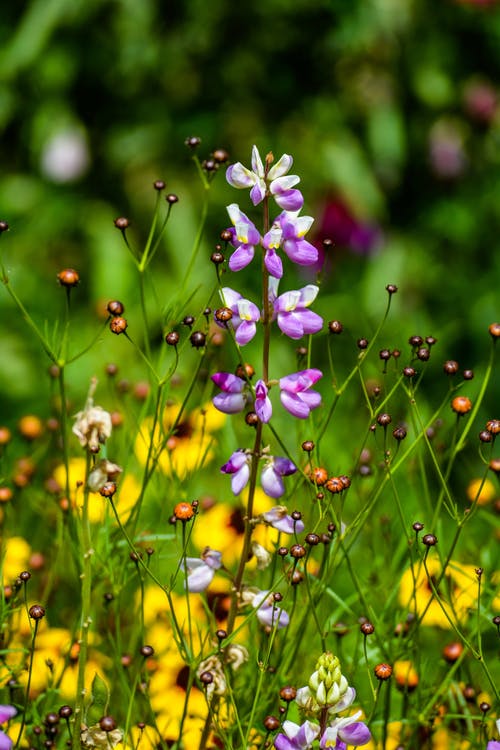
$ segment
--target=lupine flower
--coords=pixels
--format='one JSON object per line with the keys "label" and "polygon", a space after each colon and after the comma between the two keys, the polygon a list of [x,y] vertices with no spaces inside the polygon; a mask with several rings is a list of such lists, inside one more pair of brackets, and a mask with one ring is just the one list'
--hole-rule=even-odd
{"label": "lupine flower", "polygon": [[255,402],[254,407],[257,415],[261,422],[268,423],[272,416],[272,405],[268,395],[268,389],[263,380],[258,380],[255,387]]}
{"label": "lupine flower", "polygon": [[233,224],[234,228],[228,228],[232,235],[231,243],[236,249],[229,261],[229,268],[233,271],[238,271],[246,267],[253,259],[256,245],[260,243],[260,234],[253,223],[248,218],[239,208],[238,204],[232,204],[227,207],[228,213]]}
{"label": "lupine flower", "polygon": [[236,495],[240,494],[247,484],[250,477],[250,473],[251,455],[242,449],[233,452],[228,462],[221,467],[221,472],[232,475],[231,482],[232,492]]}
{"label": "lupine flower", "polygon": [[282,727],[285,733],[281,733],[274,739],[274,745],[277,750],[306,750],[312,747],[312,744],[317,737],[320,731],[319,725],[309,721],[305,721],[302,725],[298,725],[291,721],[287,720],[283,722]]}
{"label": "lupine flower", "polygon": [[311,386],[319,380],[322,376],[322,372],[318,369],[310,368],[284,377],[280,379],[279,383],[281,391],[280,398],[283,406],[294,416],[303,419],[308,417],[311,410],[319,406],[321,402],[321,396],[317,391],[311,390]]}
{"label": "lupine flower", "polygon": [[304,239],[304,235],[308,232],[314,220],[313,217],[305,216],[298,217],[298,211],[283,211],[276,219],[274,223],[280,227],[282,234],[282,246],[284,251],[293,262],[304,266],[309,266],[315,264],[318,259],[318,251],[316,247]]}
{"label": "lupine flower", "polygon": [[241,412],[251,400],[248,383],[243,379],[230,373],[219,372],[211,376],[212,381],[222,390],[222,393],[216,395],[213,399],[213,405],[220,411],[227,414],[233,414]]}
{"label": "lupine flower", "polygon": [[294,520],[285,506],[275,506],[268,511],[264,512],[261,517],[265,522],[274,528],[286,534],[301,533],[305,528],[302,520]]}
{"label": "lupine flower", "polygon": [[[500,740],[490,740],[487,745],[487,746],[486,750],[500,750]],[[500,735],[500,719],[497,719],[496,724],[497,733]]]}
{"label": "lupine flower", "polygon": [[268,182],[270,192],[280,207],[286,210],[299,210],[303,204],[303,197],[299,190],[292,189],[301,179],[295,175],[285,176],[291,167],[294,159],[289,155],[284,154],[266,175],[263,163],[258,150],[255,144],[252,149],[251,170],[245,167],[239,162],[229,166],[226,172],[226,179],[233,187],[241,189],[250,188],[250,196],[254,206],[259,204],[266,195]]}
{"label": "lupine flower", "polygon": [[[229,288],[225,287],[221,291],[221,296],[224,303],[233,313],[230,323],[234,330],[236,342],[241,346],[246,344],[255,336],[256,330],[256,324],[260,318],[260,312],[258,307],[249,300],[245,299],[241,294]],[[222,326],[217,320],[215,322]]]}
{"label": "lupine flower", "polygon": [[[15,716],[17,712],[16,708],[10,705],[0,705],[0,724],[6,722]],[[12,740],[4,732],[0,730],[0,750],[10,750],[13,744]]]}
{"label": "lupine flower", "polygon": [[347,744],[350,745],[359,746],[367,744],[371,738],[371,733],[365,723],[357,720],[363,713],[359,711],[351,717],[337,718],[327,727],[320,740],[320,748],[335,748],[338,750],[343,750]]}
{"label": "lupine flower", "polygon": [[288,626],[289,622],[289,616],[287,612],[276,605],[272,594],[268,591],[261,591],[254,594],[251,604],[257,611],[257,617],[262,625],[269,627],[274,627],[281,629]]}
{"label": "lupine flower", "polygon": [[283,480],[283,476],[287,476],[296,472],[297,468],[292,461],[284,457],[271,457],[267,459],[266,464],[261,474],[261,482],[264,492],[269,496],[273,498],[280,498],[285,492]]}
{"label": "lupine flower", "polygon": [[267,270],[271,276],[276,279],[280,279],[283,275],[283,267],[282,260],[275,251],[281,247],[282,237],[282,230],[278,224],[273,224],[270,230],[265,235],[262,240],[262,244],[266,251],[265,253],[264,262]]}
{"label": "lupine flower", "polygon": [[212,580],[216,571],[222,566],[221,558],[222,556],[220,552],[206,547],[202,553],[201,558],[186,558],[181,567],[186,570],[188,574],[185,582],[185,586],[189,592],[196,593],[203,591],[208,587]]}
{"label": "lupine flower", "polygon": [[314,334],[321,330],[323,323],[322,317],[307,309],[315,299],[320,288],[315,285],[310,284],[299,290],[289,291],[277,296],[278,283],[274,279],[270,279],[269,288],[270,298],[278,325],[282,332],[293,339],[298,339],[307,334]]}

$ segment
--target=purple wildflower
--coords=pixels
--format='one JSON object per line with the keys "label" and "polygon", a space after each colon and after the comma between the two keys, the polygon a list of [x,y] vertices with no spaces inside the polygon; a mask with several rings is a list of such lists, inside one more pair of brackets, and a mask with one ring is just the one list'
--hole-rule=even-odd
{"label": "purple wildflower", "polygon": [[264,261],[266,268],[270,275],[276,279],[280,279],[283,274],[283,267],[282,260],[275,251],[281,247],[282,237],[282,231],[278,224],[274,224],[271,228],[264,236],[262,240],[262,244],[266,251],[265,254]]}
{"label": "purple wildflower", "polygon": [[307,309],[315,299],[320,288],[315,285],[309,284],[299,290],[289,291],[277,296],[278,283],[274,279],[270,279],[269,286],[269,293],[278,325],[282,332],[293,339],[298,339],[307,334],[314,334],[321,330],[323,323],[322,317]]}
{"label": "purple wildflower", "polygon": [[239,377],[230,373],[218,372],[211,376],[212,381],[222,390],[222,393],[216,395],[213,399],[213,404],[218,410],[228,414],[240,413],[251,400],[249,392],[249,387],[246,381]]}
{"label": "purple wildflower", "polygon": [[281,497],[285,492],[283,480],[283,476],[287,476],[296,472],[297,468],[291,460],[283,457],[271,457],[267,459],[266,464],[261,474],[261,482],[264,493],[275,499]]}
{"label": "purple wildflower", "polygon": [[251,455],[241,449],[234,452],[226,463],[219,469],[223,473],[232,475],[231,482],[232,492],[236,495],[240,494],[247,484],[250,477],[250,473]]}
{"label": "purple wildflower", "polygon": [[299,210],[303,204],[303,197],[299,190],[293,189],[300,180],[299,176],[293,175],[285,177],[292,165],[293,161],[291,155],[283,154],[276,164],[272,166],[266,175],[263,163],[256,145],[252,147],[251,171],[239,162],[229,166],[226,172],[226,179],[233,187],[241,189],[250,188],[250,196],[254,206],[259,204],[266,197],[268,183],[270,192],[280,207],[286,210]]}
{"label": "purple wildflower", "polygon": [[319,734],[320,730],[318,725],[309,721],[305,721],[303,725],[298,725],[291,721],[287,720],[283,722],[282,727],[285,733],[281,733],[274,739],[274,745],[277,750],[306,750],[312,747],[312,744]]}
{"label": "purple wildflower", "polygon": [[232,236],[231,243],[236,249],[229,261],[229,268],[233,271],[238,271],[246,267],[253,259],[256,245],[260,243],[260,235],[254,224],[250,220],[239,208],[238,204],[232,204],[227,207],[227,210],[234,227],[229,229]]}
{"label": "purple wildflower", "polygon": [[311,390],[311,386],[315,384],[322,376],[322,372],[317,369],[311,368],[291,374],[280,379],[279,384],[281,389],[280,398],[283,406],[294,416],[303,419],[308,417],[311,410],[319,406],[321,402],[321,396],[317,391]]}
{"label": "purple wildflower", "polygon": [[318,259],[318,251],[316,247],[303,238],[313,223],[314,219],[308,216],[298,216],[298,211],[283,211],[274,222],[280,227],[282,234],[282,246],[284,251],[293,262],[305,266],[309,266],[315,264]]}
{"label": "purple wildflower", "polygon": [[359,746],[367,744],[371,738],[371,733],[365,723],[358,720],[363,712],[359,711],[351,717],[337,718],[327,727],[320,740],[320,748],[334,748],[337,750],[342,750],[347,745],[352,745]]}
{"label": "purple wildflower", "polygon": [[[12,718],[17,714],[16,708],[10,705],[0,705],[0,724],[6,722]],[[13,743],[6,733],[0,730],[0,750],[11,750]]]}
{"label": "purple wildflower", "polygon": [[256,593],[252,600],[252,605],[257,611],[257,617],[262,625],[269,627],[274,627],[281,629],[288,626],[289,622],[289,616],[287,612],[276,605],[272,595],[267,591],[261,591]]}
{"label": "purple wildflower", "polygon": [[222,566],[221,557],[221,553],[206,547],[202,553],[200,558],[193,558],[187,557],[182,564],[182,568],[186,570],[188,574],[185,583],[185,588],[192,593],[198,593],[205,590],[211,582],[216,571]]}
{"label": "purple wildflower", "polygon": [[295,520],[288,513],[286,506],[275,506],[262,514],[262,519],[268,524],[274,528],[286,534],[301,533],[305,528],[302,520]]}
{"label": "purple wildflower", "polygon": [[255,411],[260,421],[264,423],[268,423],[272,416],[272,405],[268,395],[268,389],[263,380],[258,380],[255,387],[255,403],[254,405]]}
{"label": "purple wildflower", "polygon": [[[236,342],[241,346],[247,344],[255,336],[256,330],[256,324],[260,318],[260,312],[257,306],[249,300],[245,299],[241,294],[225,286],[221,291],[221,296],[224,303],[233,313],[230,323],[234,330]],[[220,324],[215,318],[215,322],[223,328],[226,324]]]}

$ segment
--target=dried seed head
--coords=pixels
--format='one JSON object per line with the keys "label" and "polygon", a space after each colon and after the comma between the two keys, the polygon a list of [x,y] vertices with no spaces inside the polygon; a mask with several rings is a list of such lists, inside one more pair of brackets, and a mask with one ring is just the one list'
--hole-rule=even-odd
{"label": "dried seed head", "polygon": [[463,652],[463,645],[459,642],[453,642],[448,644],[443,648],[442,655],[445,661],[451,664],[455,662],[459,659]]}
{"label": "dried seed head", "polygon": [[99,724],[100,728],[105,732],[110,732],[117,728],[117,724],[115,720],[112,716],[105,716],[100,719]]}
{"label": "dried seed head", "polygon": [[306,452],[310,452],[314,450],[315,445],[313,441],[311,440],[307,440],[302,443],[302,449]]}
{"label": "dried seed head", "polygon": [[69,288],[77,286],[80,280],[78,272],[74,269],[68,268],[59,272],[57,276],[59,283],[63,286]]}
{"label": "dried seed head", "polygon": [[485,714],[491,709],[491,705],[487,702],[486,701],[482,701],[479,705],[479,709]]}
{"label": "dried seed head", "polygon": [[452,410],[459,415],[464,415],[469,412],[472,408],[472,404],[471,400],[467,397],[463,396],[457,396],[452,400],[451,405]]}
{"label": "dried seed head", "polygon": [[235,371],[235,375],[243,379],[251,379],[255,373],[253,366],[247,363],[238,365]]}
{"label": "dried seed head", "polygon": [[176,194],[170,193],[168,194],[167,194],[165,198],[166,202],[170,205],[172,205],[178,202],[179,200],[178,196]]}
{"label": "dried seed head", "polygon": [[371,622],[367,621],[361,624],[360,629],[362,633],[366,636],[370,635],[374,632],[375,628],[373,624]]}
{"label": "dried seed head", "polygon": [[418,335],[414,335],[410,337],[408,341],[411,346],[415,348],[422,346],[424,342],[423,338]]}
{"label": "dried seed head", "polygon": [[418,533],[423,530],[424,526],[424,524],[420,522],[415,522],[414,524],[413,522],[412,528]]}
{"label": "dried seed head", "polygon": [[222,323],[227,323],[233,317],[233,313],[231,309],[227,307],[223,307],[215,310],[214,316],[216,320]]}
{"label": "dried seed head", "polygon": [[276,730],[280,727],[280,723],[279,719],[274,716],[270,715],[266,716],[263,723],[266,729],[271,732]]}
{"label": "dried seed head", "polygon": [[126,319],[120,316],[116,316],[111,320],[110,325],[110,329],[114,334],[118,335],[122,333],[126,330],[128,324]]}
{"label": "dried seed head", "polygon": [[298,559],[303,558],[306,554],[306,550],[302,545],[298,544],[295,544],[290,547],[290,555],[296,559]]}
{"label": "dried seed head", "polygon": [[401,441],[406,438],[407,434],[406,428],[402,427],[397,427],[393,432],[393,436],[398,442]]}
{"label": "dried seed head", "polygon": [[211,254],[210,258],[211,262],[215,265],[219,265],[223,263],[225,259],[224,255],[219,251],[215,251]]}
{"label": "dried seed head", "polygon": [[342,333],[343,329],[343,326],[341,322],[337,320],[333,320],[328,323],[328,328],[330,333],[334,334],[338,334]]}
{"label": "dried seed head", "polygon": [[58,714],[59,713],[60,718],[66,719],[70,717],[73,713],[73,709],[69,706],[68,705],[64,705],[59,708]]}
{"label": "dried seed head", "polygon": [[154,655],[154,649],[152,646],[148,645],[143,645],[140,649],[140,653],[143,657],[148,658],[149,658]]}
{"label": "dried seed head", "polygon": [[398,289],[399,288],[395,285],[393,284],[389,284],[385,287],[389,295],[393,295],[393,294],[397,293]]}
{"label": "dried seed head", "polygon": [[119,217],[114,220],[114,223],[115,227],[122,231],[126,230],[130,225],[130,222],[128,218],[124,217]]}
{"label": "dried seed head", "polygon": [[382,413],[377,416],[377,423],[381,426],[385,427],[389,424],[391,423],[392,419],[390,415],[386,413]]}
{"label": "dried seed head", "polygon": [[479,434],[478,436],[481,442],[486,443],[491,443],[493,440],[493,435],[487,430],[482,430]]}
{"label": "dried seed head", "polygon": [[248,426],[255,427],[258,425],[259,421],[257,414],[253,411],[249,411],[245,416],[245,421]]}
{"label": "dried seed head", "polygon": [[463,371],[462,375],[464,380],[472,380],[474,377],[474,373],[472,370],[468,369],[467,369]]}
{"label": "dried seed head", "polygon": [[403,375],[406,377],[410,378],[415,376],[416,372],[414,368],[410,366],[403,368]]}
{"label": "dried seed head", "polygon": [[321,541],[319,535],[314,533],[310,533],[306,535],[305,540],[309,545],[314,546],[318,545]]}
{"label": "dried seed head", "polygon": [[111,315],[116,316],[121,316],[124,311],[124,306],[122,302],[117,300],[113,300],[108,302],[107,306],[107,310]]}
{"label": "dried seed head", "polygon": [[33,604],[29,609],[29,615],[33,620],[37,621],[42,619],[45,615],[45,608],[38,604]]}
{"label": "dried seed head", "polygon": [[383,349],[379,351],[379,358],[383,361],[387,361],[390,359],[391,355],[391,351],[388,349]]}
{"label": "dried seed head", "polygon": [[212,156],[215,161],[220,164],[227,162],[230,159],[229,154],[227,150],[221,148],[217,148],[212,154]]}
{"label": "dried seed head", "polygon": [[392,667],[388,664],[384,663],[380,663],[375,666],[374,671],[376,677],[381,681],[388,680],[391,676],[393,671]]}
{"label": "dried seed head", "polygon": [[279,556],[283,557],[287,556],[289,551],[287,547],[286,547],[283,546],[279,547],[277,551]]}
{"label": "dried seed head", "polygon": [[420,347],[417,351],[417,358],[422,361],[428,361],[430,357],[430,349],[426,347]]}
{"label": "dried seed head", "polygon": [[180,339],[179,333],[175,331],[171,331],[165,335],[165,339],[166,343],[170,346],[176,346],[178,343]]}
{"label": "dried seed head", "polygon": [[489,332],[493,339],[499,338],[500,336],[500,323],[493,323],[488,327]]}
{"label": "dried seed head", "polygon": [[155,190],[160,191],[164,190],[166,186],[165,182],[162,180],[156,180],[155,182],[154,180],[153,186]]}
{"label": "dried seed head", "polygon": [[318,486],[322,486],[327,482],[328,478],[328,473],[326,469],[322,467],[314,467],[309,473],[309,478],[312,483]]}
{"label": "dried seed head", "polygon": [[281,699],[286,702],[290,702],[295,699],[297,692],[296,688],[289,686],[285,686],[280,689],[279,695]]}
{"label": "dried seed head", "polygon": [[99,493],[104,497],[108,498],[113,497],[117,490],[117,486],[115,482],[108,481],[100,488]]}
{"label": "dried seed head", "polygon": [[335,494],[342,492],[345,488],[341,478],[339,477],[330,477],[324,486],[330,493]]}
{"label": "dried seed head", "polygon": [[443,371],[448,375],[455,375],[459,370],[459,363],[453,360],[449,360],[444,363],[443,367]]}
{"label": "dried seed head", "polygon": [[186,138],[184,142],[186,146],[187,146],[191,149],[194,150],[199,146],[201,142],[201,138],[200,138],[196,136],[191,136]]}
{"label": "dried seed head", "polygon": [[490,420],[486,423],[486,428],[491,434],[496,435],[500,433],[500,420],[494,419]]}
{"label": "dried seed head", "polygon": [[195,348],[199,349],[204,347],[206,343],[206,335],[201,331],[194,331],[190,336],[191,345]]}
{"label": "dried seed head", "polygon": [[494,473],[499,474],[500,474],[500,458],[494,458],[490,460],[489,467]]}
{"label": "dried seed head", "polygon": [[8,231],[9,227],[9,225],[8,223],[4,221],[0,221],[0,233],[2,233]]}
{"label": "dried seed head", "polygon": [[365,350],[368,346],[369,341],[365,338],[361,338],[357,340],[357,345],[360,350]]}
{"label": "dried seed head", "polygon": [[435,546],[437,543],[437,537],[433,534],[427,534],[422,537],[422,542],[425,546],[430,547]]}
{"label": "dried seed head", "polygon": [[190,520],[194,517],[195,513],[191,503],[184,502],[180,502],[175,506],[174,511],[174,515],[177,520],[186,521]]}
{"label": "dried seed head", "polygon": [[200,682],[205,685],[209,685],[213,683],[214,679],[212,672],[208,671],[203,671],[199,676]]}

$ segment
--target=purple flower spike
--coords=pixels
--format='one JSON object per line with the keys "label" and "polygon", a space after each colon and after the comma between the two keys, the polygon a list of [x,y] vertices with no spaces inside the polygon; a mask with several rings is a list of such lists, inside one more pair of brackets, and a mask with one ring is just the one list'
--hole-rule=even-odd
{"label": "purple flower spike", "polygon": [[361,715],[361,711],[359,711],[351,717],[336,718],[326,730],[323,734],[320,741],[320,748],[335,748],[338,750],[346,745],[350,745],[361,746],[367,744],[371,739],[371,733],[365,723],[358,720]]}
{"label": "purple flower spike", "polygon": [[281,390],[280,397],[282,404],[290,413],[298,418],[304,419],[308,417],[311,410],[319,406],[321,402],[321,396],[317,391],[311,390],[311,386],[315,384],[322,376],[322,372],[317,369],[311,368],[284,377],[280,379],[279,383]]}
{"label": "purple flower spike", "polygon": [[286,506],[275,506],[262,514],[262,518],[272,527],[286,534],[301,533],[304,531],[304,524],[302,520],[295,520],[288,513]]}
{"label": "purple flower spike", "polygon": [[239,495],[248,483],[250,476],[250,470],[251,456],[241,449],[232,454],[228,462],[221,467],[221,472],[232,475],[231,482],[232,491],[235,495]]}
{"label": "purple flower spike", "polygon": [[310,284],[301,289],[283,293],[273,301],[274,312],[277,317],[278,325],[282,332],[293,339],[300,339],[303,335],[316,333],[320,331],[323,325],[323,319],[315,313],[307,309],[315,299],[318,293],[319,289],[316,285]]}
{"label": "purple flower spike", "polygon": [[268,389],[263,380],[258,380],[255,387],[255,406],[254,404],[255,411],[260,421],[264,423],[268,423],[272,416],[272,405],[268,395]]}
{"label": "purple flower spike", "polygon": [[205,590],[211,582],[214,576],[216,570],[222,566],[221,555],[219,551],[213,550],[207,547],[202,553],[201,559],[188,557],[181,565],[182,568],[187,570],[188,574],[185,586],[190,593],[198,593]]}
{"label": "purple flower spike", "polygon": [[285,491],[282,477],[290,475],[297,471],[297,467],[289,459],[282,457],[270,457],[261,473],[261,484],[264,491],[268,496],[276,499],[282,496]]}
{"label": "purple flower spike", "polygon": [[318,250],[310,243],[303,238],[311,226],[314,220],[312,217],[305,216],[299,217],[297,211],[284,211],[275,221],[280,227],[282,231],[282,241],[283,249],[290,259],[295,263],[306,266],[314,265],[318,259]]}
{"label": "purple flower spike", "polygon": [[[255,336],[256,330],[256,324],[260,319],[260,312],[257,306],[237,292],[225,286],[221,291],[221,296],[224,303],[232,312],[233,316],[229,324],[234,328],[236,342],[241,346],[245,345]],[[223,328],[226,324],[220,324],[215,318],[215,322]]]}
{"label": "purple flower spike", "polygon": [[234,414],[242,411],[250,400],[246,381],[230,373],[219,372],[211,376],[212,381],[224,392],[217,394],[213,399],[214,406],[220,411],[227,414]]}
{"label": "purple flower spike", "polygon": [[306,750],[311,747],[318,735],[320,730],[319,725],[309,721],[304,722],[304,724],[298,725],[288,720],[283,722],[283,729],[285,733],[281,733],[274,739],[274,745],[277,750]]}
{"label": "purple flower spike", "polygon": [[238,271],[246,267],[253,259],[256,245],[260,243],[260,234],[254,225],[248,218],[239,208],[238,204],[232,204],[227,207],[228,213],[234,227],[229,229],[232,236],[231,243],[236,249],[229,261],[229,268],[233,271]]}

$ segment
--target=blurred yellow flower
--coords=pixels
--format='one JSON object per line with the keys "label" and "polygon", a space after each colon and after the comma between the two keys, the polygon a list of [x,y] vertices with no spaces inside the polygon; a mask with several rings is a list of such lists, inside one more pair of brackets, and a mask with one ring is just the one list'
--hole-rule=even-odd
{"label": "blurred yellow flower", "polygon": [[419,678],[411,660],[396,660],[393,665],[393,673],[394,679],[398,688],[410,692],[416,688],[419,682]]}
{"label": "blurred yellow flower", "polygon": [[[118,479],[116,492],[113,499],[122,523],[126,522],[139,496],[141,487],[137,479],[128,472],[123,478]],[[85,477],[86,458],[81,457],[69,459],[69,477],[70,497],[73,507],[81,505],[83,501],[83,485]],[[114,515],[107,500],[98,493],[91,492],[89,496],[89,519],[91,523],[102,523],[108,513],[114,520]],[[53,477],[63,489],[66,484],[66,472],[64,464],[60,464],[53,472]]]}
{"label": "blurred yellow flower", "polygon": [[477,478],[470,481],[467,487],[466,493],[468,498],[471,503],[477,500],[477,505],[486,505],[491,502],[496,498],[497,494],[495,485],[491,479],[486,478],[483,483],[483,479]]}
{"label": "blurred yellow flower", "polygon": [[[400,604],[422,618],[422,624],[429,626],[438,626],[447,629],[451,627],[449,620],[453,622],[465,622],[471,610],[476,609],[478,587],[475,566],[462,564],[456,561],[449,561],[445,574],[437,587],[440,603],[434,596],[424,565],[420,563],[405,571],[401,579],[399,591],[399,600]],[[428,559],[427,564],[427,569],[434,585],[441,577],[442,567],[439,559]],[[500,609],[500,594],[493,601],[493,609]]]}
{"label": "blurred yellow flower", "polygon": [[0,538],[0,559],[2,562],[2,572],[3,584],[12,583],[22,571],[26,570],[29,566],[29,561],[31,553],[31,548],[27,541],[22,537],[18,536],[14,536],[9,538]]}
{"label": "blurred yellow flower", "polygon": [[213,433],[220,429],[225,421],[225,415],[215,409],[212,403],[208,402],[200,408],[194,410],[179,423],[162,448],[162,443],[175,423],[180,409],[179,405],[167,405],[164,411],[161,431],[158,425],[152,438],[153,419],[149,417],[144,420],[135,443],[135,454],[142,465],[146,464],[151,438],[153,441],[153,454],[161,449],[158,459],[158,465],[163,472],[169,476],[174,475],[183,480],[191,473],[210,462],[214,456],[214,440]]}

